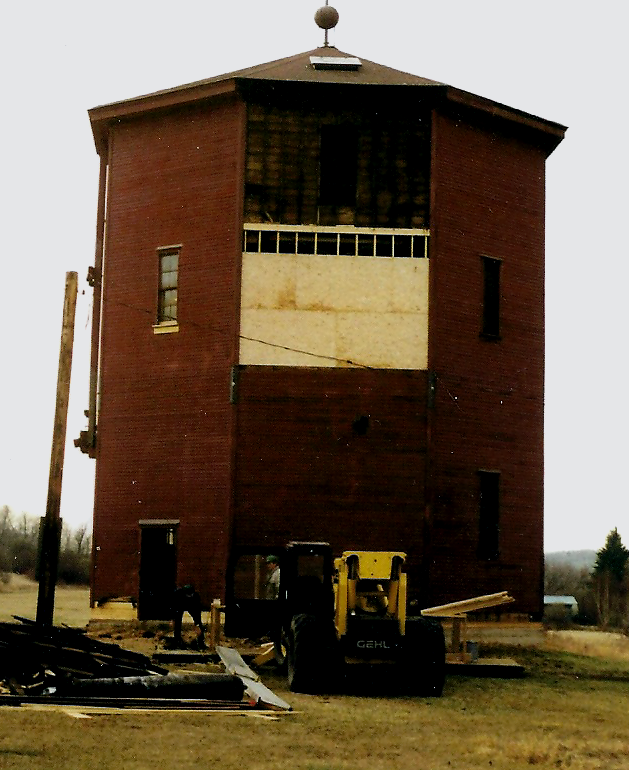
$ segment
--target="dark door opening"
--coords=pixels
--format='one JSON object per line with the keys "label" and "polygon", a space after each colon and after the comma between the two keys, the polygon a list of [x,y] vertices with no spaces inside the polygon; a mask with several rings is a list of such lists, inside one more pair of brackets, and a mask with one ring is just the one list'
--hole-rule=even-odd
{"label": "dark door opening", "polygon": [[138,619],[143,620],[153,619],[158,620],[171,619],[173,594],[176,588],[177,566],[177,522],[141,522],[140,561],[138,611]]}

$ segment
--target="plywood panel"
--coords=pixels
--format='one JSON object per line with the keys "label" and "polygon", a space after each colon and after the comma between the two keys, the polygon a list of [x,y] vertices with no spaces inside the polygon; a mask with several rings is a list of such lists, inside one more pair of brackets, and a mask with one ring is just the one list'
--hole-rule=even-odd
{"label": "plywood panel", "polygon": [[425,369],[427,364],[429,260],[295,255],[243,254],[241,330],[242,340],[240,358],[241,364],[297,366],[347,366],[349,361],[359,365],[396,369]]}

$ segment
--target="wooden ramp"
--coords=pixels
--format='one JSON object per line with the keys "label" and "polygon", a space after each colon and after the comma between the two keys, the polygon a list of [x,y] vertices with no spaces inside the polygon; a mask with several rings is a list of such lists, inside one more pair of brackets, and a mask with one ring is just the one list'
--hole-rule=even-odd
{"label": "wooden ramp", "polygon": [[518,668],[518,663],[509,659],[496,659],[489,663],[489,659],[478,659],[477,644],[473,652],[467,638],[467,614],[473,611],[511,603],[515,600],[505,591],[492,594],[479,596],[464,600],[424,609],[421,612],[422,616],[435,617],[443,622],[448,620],[452,625],[450,646],[447,650],[446,659],[446,669],[448,673],[463,673],[476,676],[505,676],[507,671],[513,671]]}
{"label": "wooden ramp", "polygon": [[509,658],[480,658],[473,662],[455,661],[448,661],[446,664],[446,675],[458,675],[471,677],[504,678],[522,678],[525,674],[525,668],[514,660]]}

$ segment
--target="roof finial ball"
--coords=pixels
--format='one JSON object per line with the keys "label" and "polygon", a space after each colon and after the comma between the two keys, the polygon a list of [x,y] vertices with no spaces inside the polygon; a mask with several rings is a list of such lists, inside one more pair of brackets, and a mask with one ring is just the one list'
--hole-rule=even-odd
{"label": "roof finial ball", "polygon": [[328,30],[335,27],[339,20],[339,15],[337,10],[331,6],[328,5],[326,0],[326,5],[317,10],[314,18],[316,23],[321,29],[325,30],[325,39],[324,46],[327,47],[329,45],[328,40]]}

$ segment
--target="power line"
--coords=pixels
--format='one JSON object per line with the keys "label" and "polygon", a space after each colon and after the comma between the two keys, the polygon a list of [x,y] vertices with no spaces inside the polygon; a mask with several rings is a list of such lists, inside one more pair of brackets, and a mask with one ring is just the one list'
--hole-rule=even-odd
{"label": "power line", "polygon": [[305,355],[328,360],[332,360],[338,362],[361,368],[370,369],[376,368],[367,365],[352,361],[351,359],[343,359],[328,355],[313,352],[269,342],[264,340],[248,337],[244,335],[239,335],[239,339],[250,341],[276,348],[298,353]]}
{"label": "power line", "polygon": [[[373,369],[377,368],[351,360],[284,345],[244,335],[239,335],[239,339],[267,346],[275,349],[279,349],[300,354],[306,356],[333,361],[358,368],[369,369]],[[228,334],[224,329],[220,329],[209,323],[203,324],[190,320],[172,319],[177,322],[179,326],[190,326],[198,328],[204,331],[209,331],[216,334],[224,335]],[[143,313],[151,317],[154,317],[154,310],[151,310],[130,304],[121,300],[117,300],[112,302],[103,300],[103,304],[110,304],[125,307],[131,310]]]}

